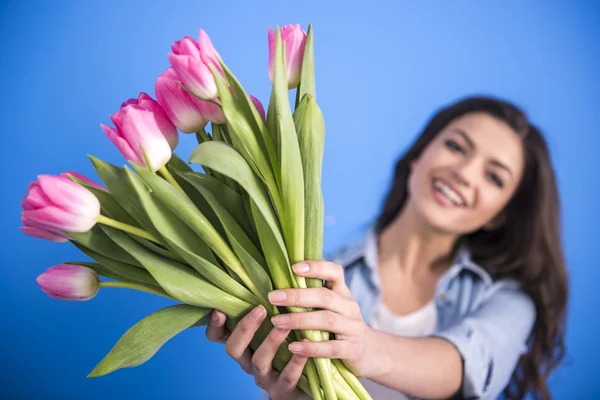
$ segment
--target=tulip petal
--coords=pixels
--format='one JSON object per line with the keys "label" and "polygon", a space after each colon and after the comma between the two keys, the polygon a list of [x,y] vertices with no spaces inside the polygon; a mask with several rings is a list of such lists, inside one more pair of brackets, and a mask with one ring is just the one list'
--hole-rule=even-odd
{"label": "tulip petal", "polygon": [[57,207],[48,206],[40,209],[24,211],[22,214],[24,218],[33,220],[38,226],[42,226],[48,229],[70,232],[85,232],[92,228],[97,221],[84,216],[78,216],[67,212]]}
{"label": "tulip petal", "polygon": [[145,93],[140,93],[140,98],[139,105],[145,109],[152,112],[156,125],[169,144],[172,150],[173,150],[177,147],[179,140],[178,132],[161,105],[155,100]]}
{"label": "tulip petal", "polygon": [[32,182],[28,188],[28,193],[24,197],[21,205],[24,210],[31,210],[41,208],[49,204],[51,200],[45,195],[38,182]]}
{"label": "tulip petal", "polygon": [[276,38],[276,34],[272,27],[270,27],[268,33],[268,48],[269,52],[268,61],[268,73],[270,81],[273,82],[273,69],[275,53]]}
{"label": "tulip petal", "polygon": [[256,108],[263,121],[266,121],[266,115],[264,107],[260,101],[255,97],[251,95],[248,95]]}
{"label": "tulip petal", "polygon": [[[132,149],[138,154],[143,155],[144,150],[150,162],[150,167],[155,171],[164,166],[169,160],[172,154],[170,146],[166,139],[159,130],[153,113],[149,111],[129,108],[124,114],[123,125],[123,129],[130,137],[135,135],[141,140],[138,140],[138,148]],[[138,165],[145,166],[144,162]]]}
{"label": "tulip petal", "polygon": [[209,68],[199,59],[195,59],[189,56],[182,56],[174,54],[169,54],[169,60],[173,68],[176,72],[185,86],[195,95],[203,99],[211,99],[217,97],[218,94],[216,84],[213,76]]}
{"label": "tulip petal", "polygon": [[199,32],[199,40],[198,44],[199,46],[200,58],[204,64],[210,65],[218,71],[221,75],[221,76],[225,77],[223,69],[219,61],[220,57],[218,53],[214,47],[208,35],[204,30],[200,29]]}
{"label": "tulip petal", "polygon": [[166,72],[159,76],[155,84],[155,91],[158,101],[175,127],[181,131],[187,133],[193,133],[199,131],[205,127],[208,121],[194,102],[192,98],[179,84],[179,78],[176,73],[172,68],[168,68]]}
{"label": "tulip petal", "polygon": [[48,175],[39,175],[38,180],[42,189],[54,205],[72,214],[84,217],[91,220],[96,220],[100,214],[100,203],[93,193],[80,185],[64,177]]}
{"label": "tulip petal", "polygon": [[201,58],[199,47],[199,45],[192,37],[186,36],[181,40],[175,42],[172,46],[172,50],[174,54],[179,55],[186,56],[190,56],[197,59]]}
{"label": "tulip petal", "polygon": [[22,232],[30,236],[54,242],[67,242],[68,238],[61,233],[43,229],[32,227],[24,226],[26,227],[18,227]]}
{"label": "tulip petal", "polygon": [[133,149],[127,141],[123,138],[119,136],[117,130],[103,124],[100,124],[104,132],[115,146],[127,160],[135,163],[142,166],[145,165],[143,160]]}
{"label": "tulip petal", "polygon": [[[208,101],[201,100],[197,98],[192,99],[206,119],[216,124],[226,124],[226,118],[222,109],[219,105],[213,103]],[[211,100],[218,102],[218,99]]]}

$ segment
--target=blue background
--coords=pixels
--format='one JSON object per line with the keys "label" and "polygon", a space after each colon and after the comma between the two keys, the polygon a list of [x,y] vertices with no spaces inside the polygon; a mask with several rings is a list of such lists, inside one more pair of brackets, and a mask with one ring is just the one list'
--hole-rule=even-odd
{"label": "blue background", "polygon": [[[566,362],[550,380],[553,393],[557,399],[597,398],[600,394],[596,365],[600,355],[600,323],[597,317],[599,278],[597,236],[600,173],[598,127],[600,104],[600,6],[598,2],[524,1],[408,1],[404,2],[238,1],[104,1],[2,1],[0,7],[1,95],[1,237],[0,302],[2,311],[0,335],[0,397],[4,399],[230,399],[255,398],[259,392],[251,380],[228,358],[220,345],[207,342],[202,328],[186,331],[166,344],[147,364],[94,380],[84,377],[128,328],[142,317],[168,304],[167,300],[128,291],[105,288],[92,302],[80,303],[51,300],[38,289],[34,278],[49,266],[64,260],[84,259],[72,246],[35,240],[20,233],[20,204],[28,183],[39,174],[75,170],[95,178],[86,153],[120,165],[125,163],[99,128],[123,101],[143,90],[153,95],[154,80],[168,65],[167,55],[172,42],[188,34],[196,38],[199,26],[207,31],[223,57],[249,91],[267,104],[270,88],[267,72],[267,30],[270,25],[313,22],[315,29],[318,98],[328,126],[323,182],[327,216],[326,251],[338,247],[357,237],[379,209],[391,175],[393,162],[437,108],[469,93],[497,94],[521,104],[546,133],[555,163],[563,205],[564,240],[572,282]],[[195,138],[185,135],[177,152],[186,159],[194,147]]]}

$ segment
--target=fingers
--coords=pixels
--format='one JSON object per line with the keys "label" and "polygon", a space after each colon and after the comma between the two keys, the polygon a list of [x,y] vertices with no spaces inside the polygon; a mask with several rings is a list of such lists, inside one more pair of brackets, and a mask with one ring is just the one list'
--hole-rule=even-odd
{"label": "fingers", "polygon": [[229,335],[225,328],[226,315],[221,312],[216,310],[213,310],[211,319],[206,329],[206,336],[208,340],[215,342],[221,343],[225,343]]}
{"label": "fingers", "polygon": [[308,357],[298,354],[294,354],[290,360],[281,372],[278,380],[272,391],[273,393],[273,397],[282,398],[289,398],[289,393],[295,389],[301,376]]}
{"label": "fingers", "polygon": [[350,360],[354,357],[356,352],[352,349],[352,345],[349,341],[333,340],[323,342],[312,342],[308,341],[298,342],[294,342],[289,345],[289,349],[295,356],[298,355],[306,357],[326,358],[343,359]]}
{"label": "fingers", "polygon": [[257,349],[252,357],[252,365],[254,372],[255,382],[259,387],[266,388],[271,384],[274,379],[272,368],[272,362],[279,347],[286,339],[290,331],[286,329],[273,328]]}
{"label": "fingers", "polygon": [[[253,337],[266,316],[266,310],[262,305],[255,308],[249,313],[241,319],[227,340],[225,345],[227,354],[235,360],[239,362],[247,362],[247,365],[242,365],[245,371],[252,374],[251,359],[248,347]],[[245,353],[247,357],[242,357]],[[246,371],[247,368],[250,372]]]}
{"label": "fingers", "polygon": [[343,297],[329,289],[322,287],[320,288],[292,289],[275,290],[269,293],[268,297],[272,304],[280,306],[292,306],[327,309],[343,315],[354,315],[356,311],[361,312],[357,309],[355,301]]}
{"label": "fingers", "polygon": [[351,335],[360,332],[362,325],[360,321],[326,310],[321,311],[305,312],[298,312],[278,315],[271,318],[273,325],[279,328],[305,330],[322,330],[345,335]]}
{"label": "fingers", "polygon": [[350,297],[350,292],[344,281],[344,271],[342,265],[327,261],[305,261],[295,264],[293,267],[295,273],[301,276],[312,278],[318,278],[327,281],[331,290],[345,297]]}

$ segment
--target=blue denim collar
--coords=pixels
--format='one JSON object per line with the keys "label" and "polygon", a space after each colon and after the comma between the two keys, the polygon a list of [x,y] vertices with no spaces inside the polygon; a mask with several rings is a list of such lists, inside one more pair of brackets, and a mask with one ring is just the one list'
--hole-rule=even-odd
{"label": "blue denim collar", "polygon": [[[365,235],[359,241],[343,250],[338,257],[340,264],[347,266],[354,264],[358,260],[362,258],[366,266],[370,271],[370,283],[378,289],[381,287],[378,270],[378,258],[377,237],[374,226],[370,226]],[[466,244],[461,244],[458,250],[452,265],[440,280],[450,279],[454,277],[464,270],[471,272],[477,277],[483,281],[486,286],[490,286],[494,281],[488,272],[472,260],[471,253]]]}

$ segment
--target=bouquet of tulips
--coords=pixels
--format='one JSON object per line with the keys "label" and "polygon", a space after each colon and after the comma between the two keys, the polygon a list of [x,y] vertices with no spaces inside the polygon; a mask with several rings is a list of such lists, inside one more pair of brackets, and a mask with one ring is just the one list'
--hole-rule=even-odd
{"label": "bouquet of tulips", "polygon": [[[100,287],[119,287],[145,291],[174,300],[178,304],[156,311],[130,328],[88,376],[95,377],[146,362],[165,342],[183,330],[204,324],[213,308],[227,313],[229,328],[253,308],[262,304],[269,315],[307,310],[272,306],[266,296],[273,289],[319,287],[324,282],[295,275],[290,266],[299,261],[322,258],[323,226],[323,202],[321,188],[321,171],[324,143],[324,119],[316,102],[312,27],[306,33],[299,25],[269,30],[269,76],[273,85],[267,112],[256,98],[248,95],[213,46],[207,34],[201,29],[198,41],[188,37],[174,43],[169,58],[171,66],[155,82],[156,101],[146,93],[122,103],[120,110],[111,116],[114,127],[101,125],[104,132],[130,164],[124,168],[90,157],[103,186],[73,171],[56,176],[40,175],[30,186],[22,204],[22,232],[41,239],[70,242],[94,261],[67,262],[47,269],[36,281],[50,297],[69,300],[88,300],[95,296]],[[352,372],[340,360],[310,359],[298,386],[314,399],[363,399],[369,396]],[[190,163],[199,165],[203,172],[196,171],[172,152],[179,142],[178,131],[196,134],[198,145],[190,157]],[[328,341],[328,331],[292,331],[288,340]],[[281,346],[272,366],[280,372],[292,356],[286,346]],[[272,328],[267,318],[250,347],[257,348]],[[293,111],[288,99],[289,89],[297,89]],[[210,121],[210,134],[205,130]]]}

